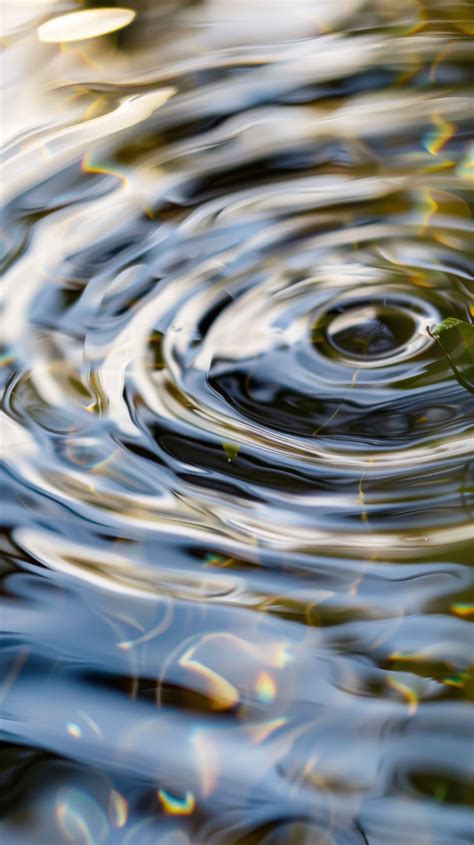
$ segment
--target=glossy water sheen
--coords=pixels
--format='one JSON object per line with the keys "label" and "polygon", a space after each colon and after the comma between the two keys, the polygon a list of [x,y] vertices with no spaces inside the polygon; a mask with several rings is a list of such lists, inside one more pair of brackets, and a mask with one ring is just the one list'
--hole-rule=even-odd
{"label": "glossy water sheen", "polygon": [[[468,845],[473,835],[470,679],[473,640],[469,628],[472,380],[468,350],[451,341],[443,347],[427,330],[449,316],[469,321],[469,33],[472,11],[463,3],[363,0],[135,0],[114,34],[61,44],[40,42],[37,29],[54,17],[79,10],[77,2],[5,2],[5,257],[2,366],[4,466],[1,626],[1,845],[400,845]],[[111,27],[101,16],[87,27]]]}

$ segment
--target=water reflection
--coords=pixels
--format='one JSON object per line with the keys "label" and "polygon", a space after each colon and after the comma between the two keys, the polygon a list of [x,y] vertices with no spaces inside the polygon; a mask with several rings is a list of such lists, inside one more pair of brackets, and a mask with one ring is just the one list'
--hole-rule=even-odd
{"label": "water reflection", "polygon": [[459,334],[440,344],[431,329],[445,319],[471,320],[469,241],[469,9],[462,4],[295,0],[129,2],[126,8],[26,0],[5,5],[4,155],[6,161],[2,340],[3,534],[1,617],[2,843],[105,843],[111,845],[330,845],[467,844],[472,836],[471,710],[472,406],[472,350]]}

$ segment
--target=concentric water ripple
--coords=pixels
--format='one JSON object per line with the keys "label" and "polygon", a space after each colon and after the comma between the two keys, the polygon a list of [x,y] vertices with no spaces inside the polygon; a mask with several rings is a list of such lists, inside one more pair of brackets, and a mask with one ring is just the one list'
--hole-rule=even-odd
{"label": "concentric water ripple", "polygon": [[103,843],[131,845],[396,845],[467,845],[473,832],[470,780],[472,634],[469,627],[472,547],[472,356],[458,341],[443,346],[431,330],[448,317],[471,321],[468,127],[470,114],[466,8],[417,4],[285,2],[214,0],[152,4],[129,3],[137,17],[117,35],[62,47],[37,42],[36,28],[49,17],[73,10],[61,4],[35,6],[6,33],[7,65],[22,64],[21,83],[13,71],[6,98],[18,98],[17,115],[6,128],[5,256],[2,366],[4,463],[1,730],[3,755],[2,843]]}

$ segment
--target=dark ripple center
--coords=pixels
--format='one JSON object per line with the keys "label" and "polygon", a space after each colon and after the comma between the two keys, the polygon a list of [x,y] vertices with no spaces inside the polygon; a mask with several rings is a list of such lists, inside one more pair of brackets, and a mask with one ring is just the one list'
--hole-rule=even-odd
{"label": "dark ripple center", "polygon": [[416,322],[410,313],[402,307],[393,305],[369,304],[364,304],[351,307],[334,316],[327,330],[327,337],[331,345],[339,354],[353,358],[366,359],[377,359],[393,355],[398,350],[406,346],[413,336],[416,330]]}

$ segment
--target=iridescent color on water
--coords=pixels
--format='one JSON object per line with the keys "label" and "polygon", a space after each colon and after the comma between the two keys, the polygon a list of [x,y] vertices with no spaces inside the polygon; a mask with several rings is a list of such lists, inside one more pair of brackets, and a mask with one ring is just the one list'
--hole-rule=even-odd
{"label": "iridescent color on water", "polygon": [[[472,11],[467,4],[437,0],[144,0],[123,4],[5,0],[2,19],[4,56],[3,156],[5,165],[2,348],[2,515],[0,840],[3,845],[466,845],[473,839],[472,602],[472,362],[469,187],[472,183],[469,70]],[[441,335],[433,329],[449,317],[453,321]]]}

